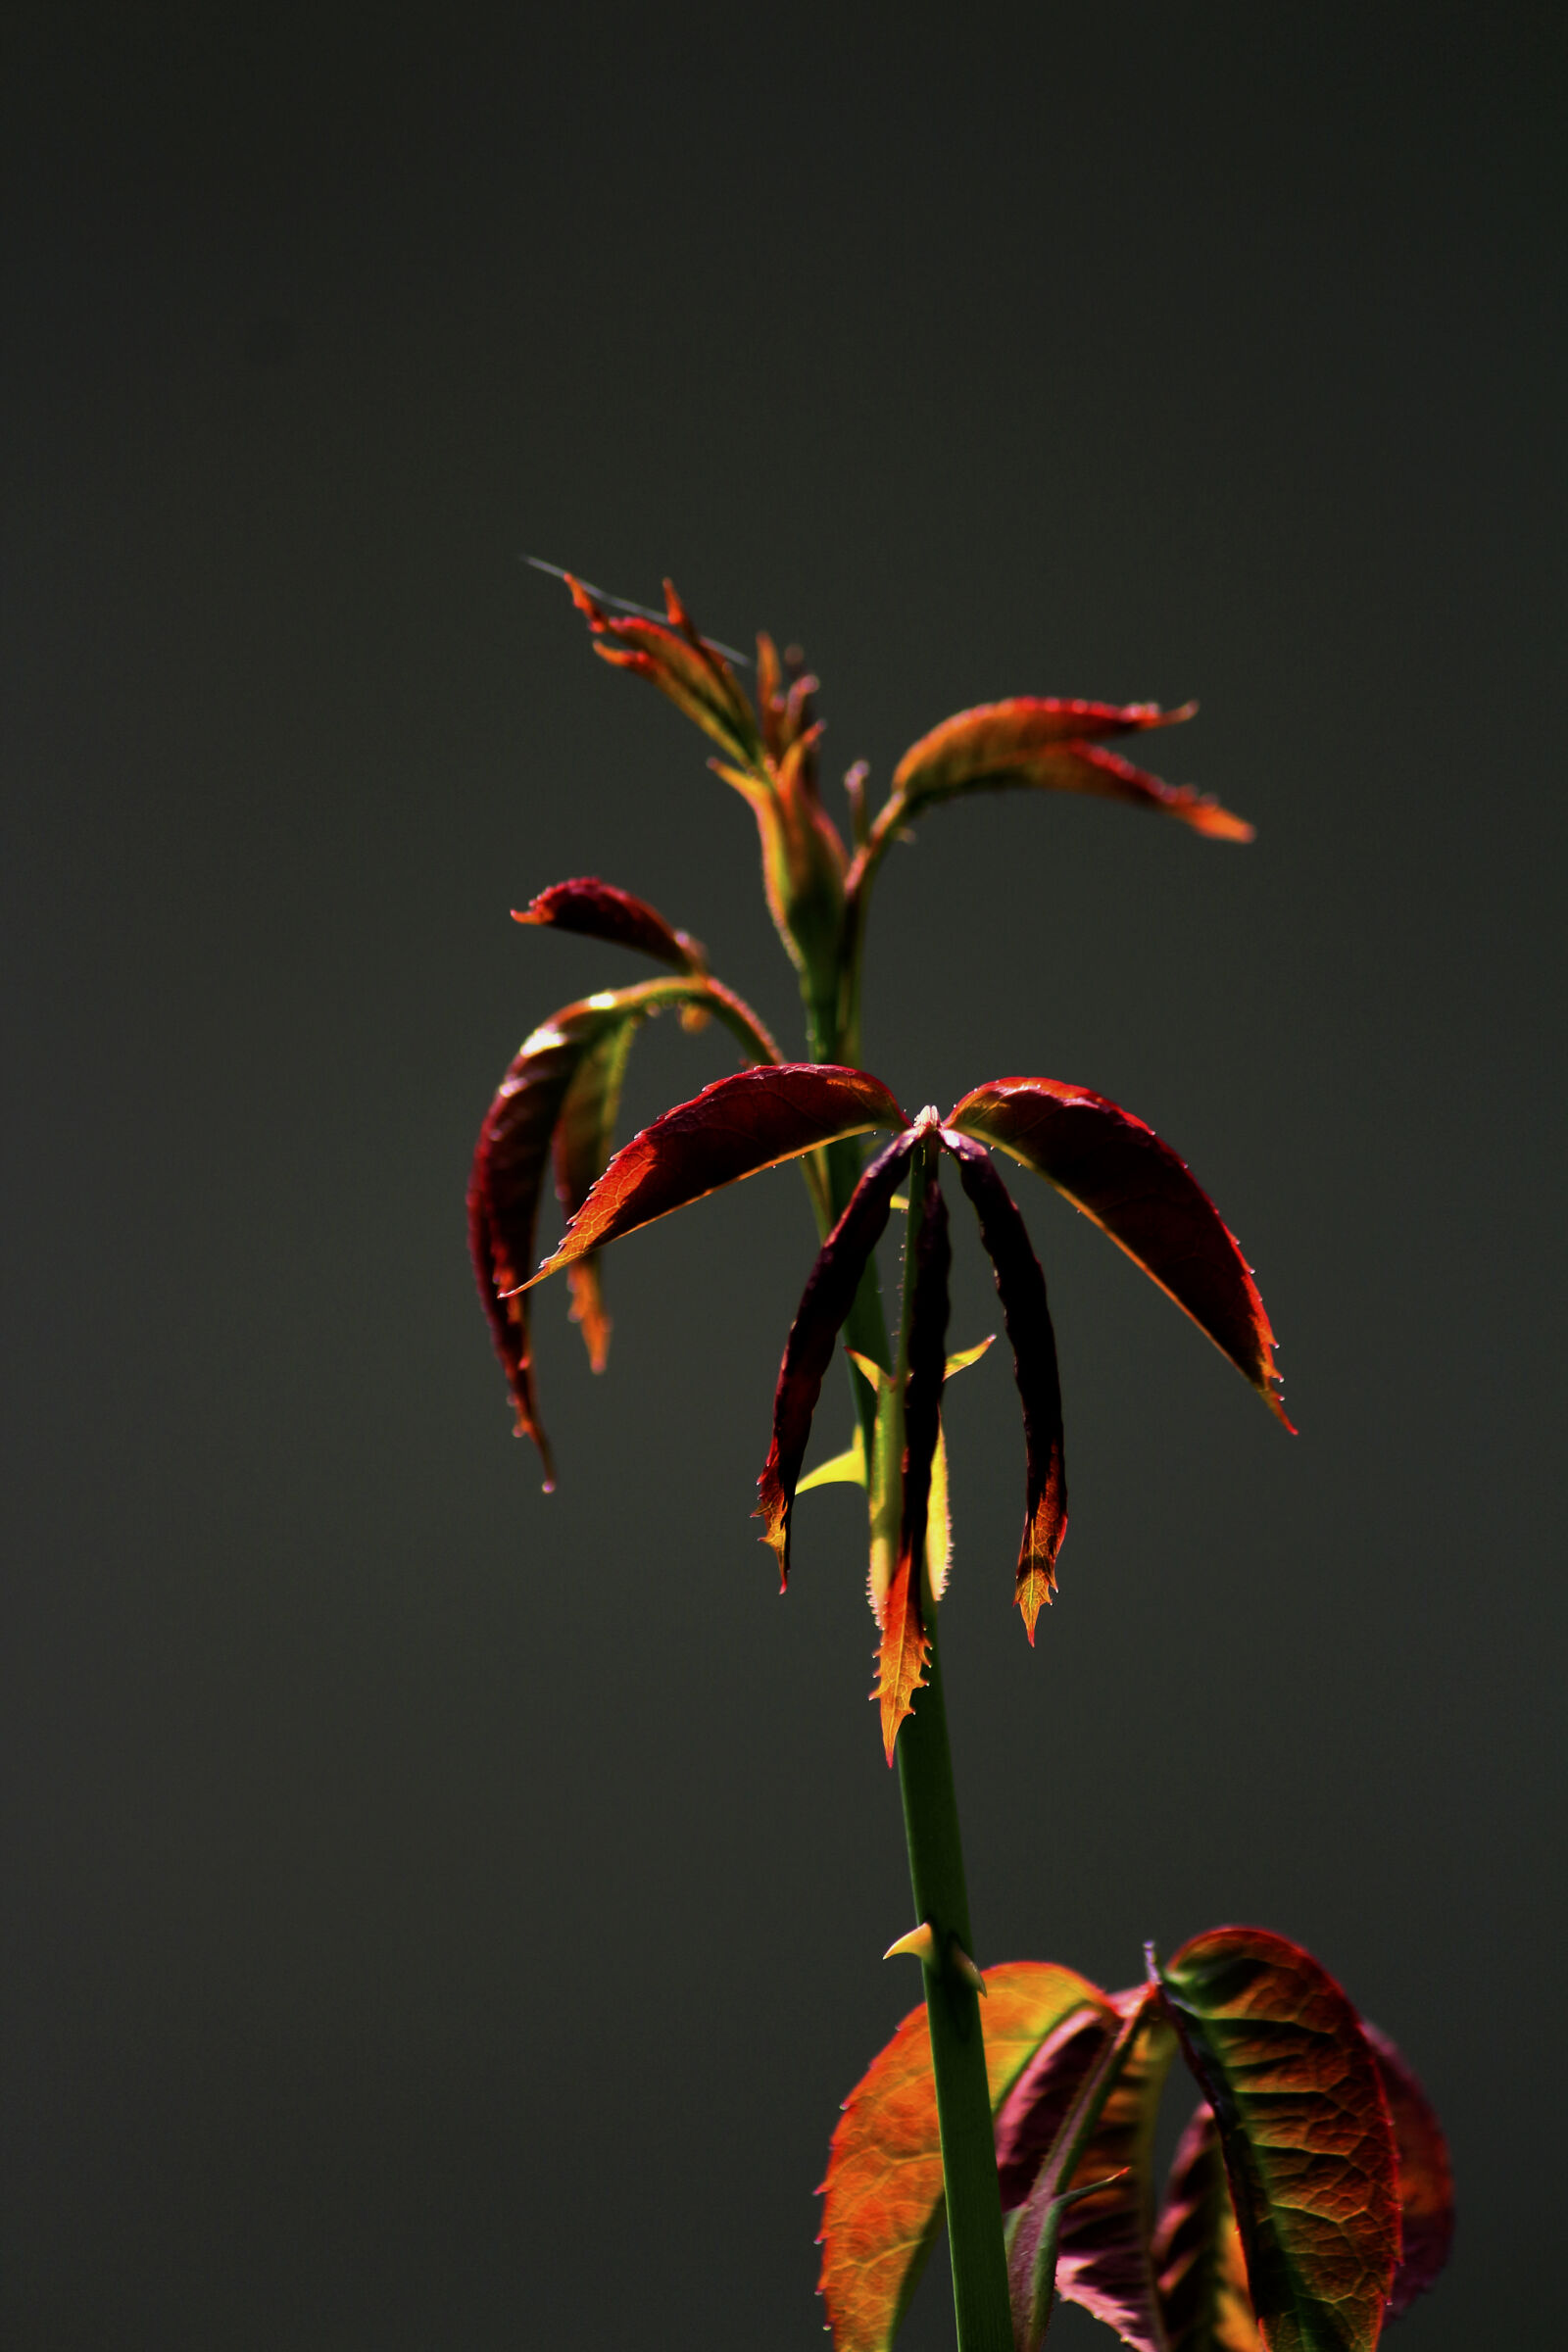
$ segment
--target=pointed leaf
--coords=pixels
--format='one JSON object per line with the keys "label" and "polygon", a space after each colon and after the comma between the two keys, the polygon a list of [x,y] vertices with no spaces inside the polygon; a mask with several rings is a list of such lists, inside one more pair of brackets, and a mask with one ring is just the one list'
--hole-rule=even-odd
{"label": "pointed leaf", "polygon": [[676,931],[648,903],[591,876],[557,883],[536,896],[525,908],[513,910],[513,919],[521,924],[551,927],[633,948],[675,969],[701,973],[707,969],[701,945],[684,932]]}
{"label": "pointed leaf", "polygon": [[1145,1123],[1091,1091],[1045,1079],[1010,1077],[990,1081],[964,1097],[950,1115],[947,1126],[1002,1149],[1045,1177],[1133,1258],[1237,1365],[1287,1428],[1292,1428],[1279,1396],[1274,1336],[1256,1285],[1234,1238],[1184,1164]]}
{"label": "pointed leaf", "polygon": [[1173,787],[1096,747],[1099,739],[1182,722],[1194,713],[1196,704],[1166,713],[1153,705],[1116,706],[1047,698],[1017,698],[958,712],[906,751],[894,773],[893,792],[910,813],[969,791],[1016,787],[1058,789],[1126,801],[1168,814],[1212,839],[1251,840],[1254,828],[1190,787]]}
{"label": "pointed leaf", "polygon": [[1258,2326],[1268,2352],[1372,2352],[1400,2250],[1395,2138],[1377,2065],[1347,1996],[1310,1955],[1282,1937],[1255,1929],[1222,1928],[1191,1939],[1159,1974],[1168,2016],[1216,2117]]}
{"label": "pointed leaf", "polygon": [[951,1566],[952,1541],[948,1452],[944,1433],[940,1425],[931,1465],[925,1542],[926,1572],[933,1600],[940,1601],[947,1588]]}
{"label": "pointed leaf", "polygon": [[855,1299],[867,1260],[887,1224],[891,1195],[913,1150],[913,1136],[906,1133],[896,1138],[866,1165],[845,1209],[820,1249],[790,1332],[776,1386],[770,1449],[759,1485],[758,1515],[764,1521],[763,1540],[771,1545],[779,1562],[781,1591],[787,1581],[793,1501],[823,1376],[835,1350],[839,1332]]}
{"label": "pointed leaf", "polygon": [[958,1159],[960,1179],[978,1215],[982,1240],[991,1258],[1011,1346],[1025,1430],[1027,1473],[1026,1517],[1015,1576],[1015,1598],[1032,1644],[1039,1609],[1055,1592],[1055,1563],[1068,1526],[1061,1401],[1055,1346],[1044,1275],[1018,1211],[983,1147],[956,1134],[949,1146]]}
{"label": "pointed leaf", "polygon": [[[888,1594],[898,1557],[901,1515],[900,1468],[903,1454],[903,1423],[902,1398],[891,1376],[873,1365],[876,1404],[868,1487],[869,1544],[867,1596],[878,1628],[884,1629]],[[864,1373],[866,1363],[849,1351]]]}
{"label": "pointed leaf", "polygon": [[[610,1161],[625,1068],[641,1013],[633,1011],[619,1018],[608,1017],[602,1030],[583,1053],[561,1108],[553,1139],[556,1193],[568,1223]],[[598,1255],[593,1252],[568,1268],[573,1317],[581,1327],[593,1371],[602,1372],[607,1360],[611,1324],[604,1302]]]}
{"label": "pointed leaf", "polygon": [[873,1697],[879,1705],[885,1753],[891,1767],[899,1727],[911,1710],[914,1691],[923,1685],[930,1644],[923,1622],[923,1544],[929,1508],[931,1468],[938,1439],[945,1373],[951,1257],[947,1209],[934,1164],[925,1179],[924,1212],[913,1240],[915,1266],[906,1351],[907,1375],[904,1403],[904,1443],[899,1554],[888,1590]]}
{"label": "pointed leaf", "polygon": [[1402,2315],[1416,2298],[1433,2284],[1447,2261],[1454,2228],[1453,2189],[1447,2148],[1440,2123],[1417,2077],[1392,2039],[1363,2019],[1361,2028],[1375,2057],[1391,2111],[1397,2154],[1403,2251],[1391,2287],[1386,2323]]}
{"label": "pointed leaf", "polygon": [[869,1483],[863,1430],[857,1425],[850,1448],[818,1464],[811,1472],[798,1479],[795,1492],[797,1495],[820,1487],[836,1483],[854,1484],[865,1489]]}
{"label": "pointed leaf", "polygon": [[595,649],[607,662],[647,677],[729,755],[749,766],[761,760],[762,747],[755,712],[726,661],[710,642],[699,635],[670,582],[664,583],[669,625],[639,617],[611,617],[582,581],[567,575],[567,587],[593,632]]}
{"label": "pointed leaf", "polygon": [[1210,2107],[1200,2101],[1178,2146],[1152,2246],[1160,2306],[1170,2352],[1264,2352],[1247,2285],[1246,2267],[1217,2130]]}
{"label": "pointed leaf", "polygon": [[[926,2009],[923,2003],[908,2014],[848,2099],[834,2135],[823,2194],[821,2291],[836,2352],[887,2352],[910,2299],[943,2213],[943,2175]],[[1103,2001],[1095,1987],[1073,1972],[1040,1963],[1010,1963],[984,1971],[987,1992],[981,2011],[993,2109],[1000,2104],[1041,2041],[1072,2012]]]}
{"label": "pointed leaf", "polygon": [[579,1257],[722,1187],[840,1139],[877,1128],[903,1129],[906,1123],[895,1100],[877,1079],[861,1071],[829,1065],[784,1063],[754,1068],[717,1081],[639,1133],[612,1159],[555,1251],[530,1279],[534,1283]]}

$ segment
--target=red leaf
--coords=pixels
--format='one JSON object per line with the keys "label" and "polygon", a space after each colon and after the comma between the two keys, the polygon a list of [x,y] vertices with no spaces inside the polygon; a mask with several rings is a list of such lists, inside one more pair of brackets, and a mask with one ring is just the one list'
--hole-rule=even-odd
{"label": "red leaf", "polygon": [[701,945],[684,932],[674,930],[657,910],[640,899],[590,876],[554,884],[534,898],[526,908],[513,910],[513,919],[522,924],[552,927],[636,949],[676,969],[701,974],[707,967]]}
{"label": "red leaf", "polygon": [[762,758],[762,744],[753,708],[722,655],[697,632],[671,582],[664,583],[669,625],[635,617],[612,617],[580,580],[567,575],[567,587],[594,633],[595,650],[608,662],[645,676],[733,758],[752,767]]}
{"label": "red leaf", "polygon": [[[1163,2352],[1149,2233],[1154,2133],[1160,2095],[1174,2052],[1174,2039],[1157,2012],[1145,2011],[1067,2185],[1078,2193],[1061,2218],[1056,2268],[1056,2292],[1109,2325],[1141,2352]],[[1136,1995],[1113,1996],[1124,2017],[1134,2014]]]}
{"label": "red leaf", "polygon": [[899,1136],[869,1162],[813,1265],[788,1339],[775,1392],[772,1434],[766,1464],[760,1479],[758,1515],[764,1520],[764,1541],[772,1546],[779,1562],[781,1592],[787,1581],[794,1497],[823,1376],[870,1254],[885,1228],[893,1190],[914,1148],[912,1135]]}
{"label": "red leaf", "polygon": [[1174,787],[1097,748],[1098,739],[1180,722],[1193,714],[1195,704],[1166,713],[1153,705],[1117,706],[1042,698],[1017,698],[961,711],[936,727],[904,755],[893,777],[893,793],[910,812],[970,790],[1017,787],[1053,788],[1118,799],[1161,811],[1212,838],[1247,841],[1254,828],[1190,787]]}
{"label": "red leaf", "polygon": [[1125,1250],[1210,1338],[1255,1387],[1287,1429],[1292,1428],[1277,1391],[1274,1336],[1259,1294],[1235,1239],[1184,1164],[1145,1123],[1088,1090],[1045,1079],[1010,1076],[989,1082],[962,1098],[945,1124],[1004,1150],[1044,1176]]}
{"label": "red leaf", "polygon": [[[834,2136],[823,2193],[821,2291],[836,2352],[887,2352],[913,2292],[943,2211],[943,2177],[926,2008],[911,2010],[847,2100]],[[1040,2042],[1072,2011],[1101,2005],[1103,1995],[1072,1971],[1024,1961],[988,1969],[981,2014],[993,2109],[1001,2102]]]}
{"label": "red leaf", "polygon": [[[584,1053],[564,1100],[553,1138],[557,1197],[569,1222],[604,1170],[610,1156],[626,1062],[641,1015],[633,1012],[617,1022],[610,1021]],[[581,1327],[593,1371],[602,1372],[607,1361],[611,1323],[605,1308],[597,1253],[581,1258],[568,1271],[573,1318]]]}
{"label": "red leaf", "polygon": [[948,1144],[958,1159],[960,1179],[975,1208],[984,1245],[992,1260],[1013,1356],[1025,1429],[1027,1468],[1026,1520],[1016,1570],[1015,1595],[1031,1644],[1040,1608],[1056,1590],[1055,1564],[1067,1527],[1061,1398],[1055,1346],[1044,1276],[1019,1213],[983,1147],[956,1135]]}
{"label": "red leaf", "polygon": [[588,1253],[718,1189],[829,1143],[878,1128],[904,1129],[908,1121],[880,1080],[860,1071],[830,1065],[785,1063],[753,1068],[718,1081],[650,1125],[621,1149],[592,1190],[556,1251],[540,1266],[526,1287]]}
{"label": "red leaf", "polygon": [[1256,1929],[1221,1928],[1191,1939],[1159,1974],[1167,2014],[1217,2119],[1256,2319],[1268,2352],[1373,2352],[1398,2257],[1400,2232],[1395,2139],[1377,2064],[1346,1994],[1310,1955],[1280,1936]]}
{"label": "red leaf", "polygon": [[1448,2259],[1454,2225],[1453,2189],[1447,2148],[1440,2123],[1418,2079],[1392,2039],[1363,2019],[1362,2030],[1377,2063],[1392,2118],[1397,2153],[1403,2249],[1391,2288],[1386,2320],[1398,2318],[1434,2283]]}
{"label": "red leaf", "polygon": [[537,1206],[553,1134],[568,1090],[585,1056],[619,1016],[583,1003],[568,1006],[532,1033],[511,1064],[482,1126],[473,1160],[467,1199],[470,1248],[479,1291],[514,1398],[517,1433],[531,1436],[543,1460],[547,1490],[553,1483],[553,1463],[538,1413],[527,1298],[519,1290],[533,1255]]}
{"label": "red leaf", "polygon": [[893,1762],[898,1732],[903,1720],[912,1712],[913,1693],[924,1685],[930,1644],[924,1630],[919,1592],[912,1575],[910,1555],[901,1552],[892,1575],[883,1606],[876,1678],[871,1696],[879,1706],[885,1754],[890,1768]]}
{"label": "red leaf", "polygon": [[1200,2101],[1178,2146],[1152,2245],[1161,2313],[1170,2352],[1264,2352],[1247,2285],[1246,2267],[1212,2110]]}

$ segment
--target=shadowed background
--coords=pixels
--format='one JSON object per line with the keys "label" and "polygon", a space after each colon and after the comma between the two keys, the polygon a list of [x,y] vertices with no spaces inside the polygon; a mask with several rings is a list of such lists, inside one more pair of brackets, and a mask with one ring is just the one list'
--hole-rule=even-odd
{"label": "shadowed background", "polygon": [[[1560,25],[1554,11],[1096,7],[920,28],[903,13],[585,12],[568,24],[244,7],[34,13],[9,45],[9,1285],[4,2340],[20,2352],[816,2342],[813,2189],[839,2101],[919,1987],[876,1956],[910,1919],[895,1786],[879,1757],[857,1499],[807,1497],[783,1605],[748,1516],[779,1353],[813,1241],[799,1179],[775,1173],[622,1246],[611,1259],[612,1369],[595,1383],[556,1295],[537,1317],[559,1493],[515,1443],[465,1258],[461,1197],[477,1121],[520,1036],[573,995],[643,976],[634,958],[513,927],[506,910],[561,876],[595,871],[655,901],[793,1041],[794,985],[760,910],[751,820],[667,706],[593,662],[563,592],[518,565],[529,549],[642,598],[670,570],[708,630],[801,639],[822,679],[830,776],[864,754],[879,795],[903,747],[951,709],[1012,692],[1204,700],[1201,719],[1151,751],[1259,825],[1244,852],[1117,808],[1020,794],[934,815],[889,863],[874,913],[865,1056],[912,1110],[1000,1071],[1049,1072],[1113,1095],[1176,1145],[1241,1236],[1281,1335],[1295,1443],[1169,1303],[1042,1184],[1013,1171],[1052,1287],[1065,1387],[1073,1527],[1035,1652],[1007,1604],[1022,1498],[1022,1439],[1000,1350],[952,1393],[957,1564],[944,1630],[979,1958],[1055,1957],[1114,1985],[1200,1926],[1255,1920],[1305,1941],[1407,2050],[1450,2126],[1462,2211],[1451,2276],[1395,2339],[1416,2352],[1533,2337],[1555,2290],[1560,1654],[1559,1091],[1547,1081],[1562,817],[1547,661],[1560,639]],[[627,1128],[731,1065],[723,1043],[658,1024],[634,1056]],[[960,1212],[954,1345],[998,1319]],[[934,2348],[952,2328],[934,2273],[907,2339]],[[848,1436],[848,1392],[828,1388],[820,1440]]]}

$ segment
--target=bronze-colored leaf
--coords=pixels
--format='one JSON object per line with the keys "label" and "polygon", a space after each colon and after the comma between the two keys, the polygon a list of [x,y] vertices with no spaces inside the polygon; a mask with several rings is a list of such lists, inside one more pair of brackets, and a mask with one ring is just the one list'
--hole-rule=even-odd
{"label": "bronze-colored leaf", "polygon": [[642,617],[612,617],[581,581],[567,574],[566,586],[593,632],[595,651],[609,662],[645,676],[731,757],[750,768],[761,762],[763,748],[755,712],[723,656],[696,630],[670,580],[664,582],[668,626]]}
{"label": "bronze-colored leaf", "polygon": [[535,897],[525,908],[513,910],[513,919],[521,924],[554,928],[633,948],[677,970],[701,973],[708,968],[701,945],[684,932],[675,930],[650,904],[593,877],[579,877],[552,885]]}
{"label": "bronze-colored leaf", "polygon": [[1178,2144],[1152,2246],[1160,2308],[1170,2352],[1265,2352],[1247,2285],[1246,2265],[1212,2110],[1201,2100]]}

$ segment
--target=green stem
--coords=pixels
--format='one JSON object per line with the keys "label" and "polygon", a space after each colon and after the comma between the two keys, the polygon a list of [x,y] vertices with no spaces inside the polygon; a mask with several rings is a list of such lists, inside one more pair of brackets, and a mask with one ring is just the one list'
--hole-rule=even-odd
{"label": "green stem", "polygon": [[[919,1561],[924,1620],[930,1645],[927,1678],[900,1731],[896,1749],[915,1916],[934,1932],[934,1962],[922,1963],[942,2148],[958,2352],[1012,2352],[1013,2341],[990,2095],[978,1994],[956,1962],[973,1949],[956,1798],[945,1708],[937,1621],[922,1541]],[[897,1375],[901,1390],[907,1367],[907,1339],[929,1144],[911,1163],[903,1312]]]}

